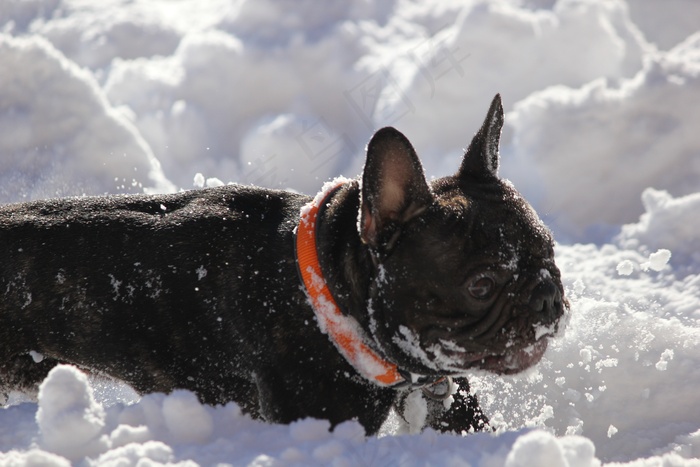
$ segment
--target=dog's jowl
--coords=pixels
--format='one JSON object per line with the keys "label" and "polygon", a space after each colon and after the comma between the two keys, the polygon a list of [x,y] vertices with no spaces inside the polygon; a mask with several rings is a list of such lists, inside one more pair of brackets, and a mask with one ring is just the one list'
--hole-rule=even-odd
{"label": "dog's jowl", "polygon": [[314,199],[294,193],[241,186],[230,186],[163,195],[114,196],[48,200],[0,207],[0,392],[33,391],[56,363],[71,363],[92,373],[123,380],[142,393],[188,388],[210,405],[236,401],[248,414],[268,421],[287,423],[306,416],[327,419],[334,425],[349,419],[359,420],[369,434],[377,431],[393,406],[400,410],[422,400],[429,405],[425,423],[439,430],[460,432],[483,429],[487,421],[470,392],[465,375],[475,369],[510,375],[538,363],[567,308],[549,231],[509,182],[498,179],[498,145],[504,117],[499,95],[494,98],[482,128],[475,135],[456,174],[427,183],[418,157],[408,140],[394,128],[379,129],[369,142],[363,179],[331,182]]}

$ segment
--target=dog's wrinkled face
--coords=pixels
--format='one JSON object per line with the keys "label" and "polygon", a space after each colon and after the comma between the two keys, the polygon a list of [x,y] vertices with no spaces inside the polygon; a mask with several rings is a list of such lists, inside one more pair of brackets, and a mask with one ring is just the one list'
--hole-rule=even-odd
{"label": "dog's wrinkled face", "polygon": [[[502,111],[498,95],[482,128],[471,144],[458,175],[435,180],[424,193],[415,178],[404,185],[407,189],[402,208],[387,211],[370,219],[372,211],[380,212],[381,194],[375,196],[374,206],[370,194],[365,195],[363,234],[369,244],[374,246],[377,275],[372,292],[370,332],[386,356],[400,367],[417,374],[458,374],[470,369],[481,369],[501,374],[511,374],[527,369],[538,362],[546,349],[548,339],[559,331],[560,321],[567,308],[559,271],[554,262],[553,238],[535,212],[510,183],[496,177],[498,142],[502,121]],[[390,191],[396,196],[398,183]]]}
{"label": "dog's wrinkled face", "polygon": [[395,241],[392,252],[382,261],[383,275],[377,283],[374,308],[374,321],[385,325],[376,327],[376,336],[391,360],[410,371],[421,374],[436,372],[459,373],[466,369],[478,368],[498,373],[515,373],[538,363],[547,345],[547,339],[557,332],[559,319],[564,311],[563,291],[559,271],[554,262],[552,237],[531,208],[513,188],[504,182],[470,190],[451,177],[432,184],[437,200],[424,212],[410,221]]}

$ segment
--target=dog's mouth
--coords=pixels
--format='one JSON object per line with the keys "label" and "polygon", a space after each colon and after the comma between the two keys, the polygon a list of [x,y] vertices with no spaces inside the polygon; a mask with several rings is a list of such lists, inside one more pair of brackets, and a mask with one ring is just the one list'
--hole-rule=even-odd
{"label": "dog's mouth", "polygon": [[450,325],[447,321],[424,320],[423,324],[411,329],[406,326],[399,326],[399,333],[394,336],[393,343],[402,352],[404,362],[397,362],[399,366],[412,367],[411,372],[450,375],[464,374],[468,370],[482,370],[498,374],[515,374],[531,368],[539,362],[547,349],[549,339],[554,337],[565,327],[562,319],[568,307],[559,283],[547,279],[532,282],[525,286],[527,298],[522,302],[513,304],[513,291],[506,291],[480,322],[466,324],[457,319]]}
{"label": "dog's mouth", "polygon": [[472,370],[476,369],[504,375],[515,374],[531,368],[539,362],[544,354],[548,346],[549,336],[544,336],[533,343],[519,346],[514,346],[499,354],[494,354],[490,352],[484,352],[475,354],[470,352],[460,352],[452,350],[443,351],[443,355],[450,361],[450,365],[456,370]]}
{"label": "dog's mouth", "polygon": [[540,361],[548,347],[549,340],[557,333],[558,325],[554,324],[550,329],[537,326],[525,335],[513,335],[508,339],[497,338],[488,343],[478,343],[474,341],[462,342],[448,338],[426,341],[419,334],[402,327],[400,336],[395,336],[394,342],[408,358],[403,366],[415,373],[421,374],[460,375],[470,370],[481,370],[497,374],[507,375],[519,373],[532,367]]}

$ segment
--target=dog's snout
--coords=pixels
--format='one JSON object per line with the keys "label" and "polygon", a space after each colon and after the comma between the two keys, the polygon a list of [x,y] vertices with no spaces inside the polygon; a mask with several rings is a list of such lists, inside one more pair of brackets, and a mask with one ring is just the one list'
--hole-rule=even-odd
{"label": "dog's snout", "polygon": [[533,291],[530,302],[530,307],[532,311],[538,314],[541,321],[546,324],[550,323],[557,319],[562,314],[562,295],[558,287],[550,280],[545,280],[538,285]]}

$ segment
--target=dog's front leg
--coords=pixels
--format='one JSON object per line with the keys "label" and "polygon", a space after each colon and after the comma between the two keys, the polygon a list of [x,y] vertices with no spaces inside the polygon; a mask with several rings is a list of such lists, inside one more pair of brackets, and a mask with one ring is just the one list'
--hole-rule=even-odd
{"label": "dog's front leg", "polygon": [[467,378],[454,378],[453,382],[457,387],[451,396],[451,403],[448,408],[446,403],[449,399],[443,400],[425,395],[428,407],[426,425],[441,432],[464,433],[484,431],[489,430],[489,421],[479,405],[476,397],[471,392]]}
{"label": "dog's front leg", "polygon": [[440,381],[436,385],[414,390],[400,392],[395,403],[395,409],[407,425],[409,432],[415,432],[425,427],[429,427],[441,432],[458,434],[485,431],[489,429],[488,419],[483,413],[475,396],[470,393],[467,378],[453,378],[451,386],[447,379]]}

